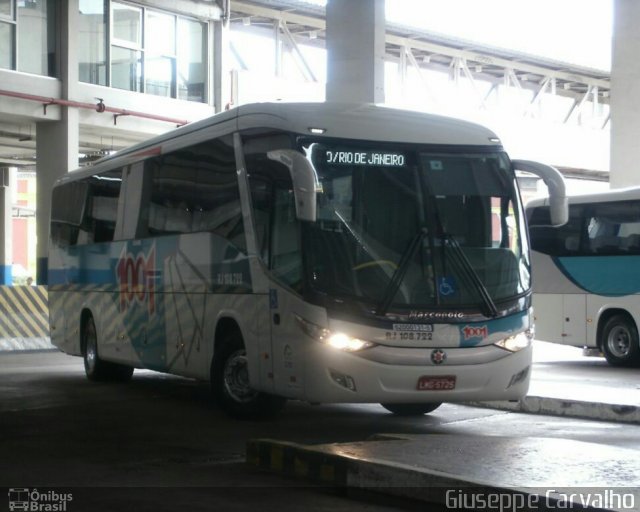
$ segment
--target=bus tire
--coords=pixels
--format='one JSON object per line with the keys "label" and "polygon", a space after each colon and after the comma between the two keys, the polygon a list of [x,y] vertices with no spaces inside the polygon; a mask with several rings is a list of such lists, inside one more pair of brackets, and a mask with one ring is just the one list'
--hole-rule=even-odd
{"label": "bus tire", "polygon": [[607,320],[603,327],[602,333],[601,346],[603,352],[608,363],[613,366],[626,367],[631,367],[640,365],[640,348],[638,330],[634,322],[628,315],[622,314],[616,314]]}
{"label": "bus tire", "polygon": [[89,316],[83,323],[82,334],[82,351],[84,363],[85,373],[88,379],[94,381],[110,381],[125,382],[131,379],[134,369],[129,366],[105,361],[100,358],[98,352],[97,333],[93,317]]}
{"label": "bus tire", "polygon": [[240,332],[233,330],[225,334],[214,355],[211,370],[211,380],[212,392],[219,407],[231,416],[240,419],[258,419],[274,417],[281,411],[286,402],[285,398],[253,390],[249,384],[248,366],[245,347]]}
{"label": "bus tire", "polygon": [[382,403],[381,406],[398,416],[420,416],[432,412],[443,404],[440,402],[432,402],[428,403]]}

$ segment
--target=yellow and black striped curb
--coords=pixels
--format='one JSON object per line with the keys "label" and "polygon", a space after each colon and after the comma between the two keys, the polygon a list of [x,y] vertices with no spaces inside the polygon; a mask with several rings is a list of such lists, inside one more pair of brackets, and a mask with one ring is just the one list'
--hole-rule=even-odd
{"label": "yellow and black striped curb", "polygon": [[40,338],[49,336],[49,318],[47,288],[43,286],[0,286],[0,338]]}
{"label": "yellow and black striped curb", "polygon": [[[417,510],[418,501],[425,511],[435,504],[452,511],[487,509],[556,511],[565,507],[586,511],[614,512],[622,509],[605,503],[604,507],[580,503],[545,485],[549,475],[559,476],[566,468],[565,457],[545,459],[545,455],[557,450],[558,443],[568,444],[567,453],[583,453],[577,460],[588,468],[600,467],[606,459],[602,454],[589,453],[584,442],[541,438],[523,439],[499,436],[453,436],[449,434],[428,434],[414,440],[394,439],[310,446],[266,439],[249,441],[247,445],[247,463],[265,470],[339,488],[349,496],[383,496],[396,506],[407,503]],[[609,447],[612,451],[610,465],[620,469],[621,476],[611,475],[609,489],[633,489],[633,482],[625,484],[637,465],[635,455],[629,449]],[[580,484],[578,476],[567,489],[595,490],[590,484]],[[484,506],[467,505],[473,497],[487,498]],[[597,474],[587,469],[581,477]],[[490,496],[493,501],[495,506],[485,506]],[[604,471],[608,475],[612,472],[608,466]],[[531,485],[531,478],[541,483]]]}
{"label": "yellow and black striped curb", "polygon": [[246,457],[247,463],[258,468],[284,475],[334,487],[346,487],[349,470],[348,464],[349,460],[338,455],[328,453],[298,444],[266,439],[248,440]]}
{"label": "yellow and black striped curb", "polygon": [[[375,461],[332,451],[336,445],[325,445],[311,446],[282,441],[266,439],[248,440],[246,458],[248,464],[263,470],[308,482],[317,485],[338,488],[348,494],[386,496],[402,504],[406,500],[411,503],[421,502],[430,504],[437,503],[444,504],[446,490],[467,488],[493,488],[488,486],[439,472],[386,461]],[[398,440],[394,436],[388,440]]]}

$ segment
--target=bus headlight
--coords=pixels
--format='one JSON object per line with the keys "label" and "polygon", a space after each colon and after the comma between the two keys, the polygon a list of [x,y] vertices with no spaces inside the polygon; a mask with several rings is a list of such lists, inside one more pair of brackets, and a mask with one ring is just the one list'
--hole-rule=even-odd
{"label": "bus headlight", "polygon": [[334,348],[350,352],[358,351],[372,346],[372,343],[367,341],[361,340],[357,338],[353,338],[343,333],[336,333],[330,335],[326,342],[326,343]]}
{"label": "bus headlight", "polygon": [[333,332],[328,329],[323,328],[304,319],[295,314],[296,321],[304,333],[317,341],[330,346],[336,349],[348,352],[356,352],[373,346],[374,344],[371,342],[352,337],[344,333],[338,332]]}
{"label": "bus headlight", "polygon": [[526,348],[531,345],[533,338],[533,333],[531,330],[527,330],[516,335],[506,338],[495,343],[495,345],[503,349],[507,350],[511,352],[516,352]]}

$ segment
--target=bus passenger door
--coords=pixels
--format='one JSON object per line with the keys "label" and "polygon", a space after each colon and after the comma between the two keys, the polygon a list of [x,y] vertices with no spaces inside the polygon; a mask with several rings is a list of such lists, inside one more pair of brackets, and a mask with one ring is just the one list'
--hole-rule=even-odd
{"label": "bus passenger door", "polygon": [[304,348],[300,338],[302,334],[296,320],[296,314],[304,310],[304,303],[298,292],[302,290],[303,278],[303,271],[300,234],[300,224],[296,217],[293,195],[288,188],[276,186],[274,190],[274,201],[271,226],[270,271],[273,279],[270,285],[269,296],[274,383],[276,391],[289,397],[300,397],[303,390],[303,376]]}
{"label": "bus passenger door", "polygon": [[304,302],[287,288],[274,284],[270,290],[271,326],[272,342],[273,370],[275,393],[291,398],[301,398],[304,390],[304,363],[306,356],[306,341],[296,318],[305,308]]}
{"label": "bus passenger door", "polygon": [[586,320],[586,294],[565,294],[563,297],[562,339],[560,342],[567,345],[581,347],[587,345]]}
{"label": "bus passenger door", "polygon": [[[265,299],[258,304],[258,316],[259,336],[258,340],[260,385],[261,389],[292,398],[301,397],[303,389],[303,356],[300,345],[301,332],[294,315],[298,310],[304,311],[305,304],[300,295],[303,281],[300,233],[300,223],[296,216],[292,181],[288,168],[281,163],[268,159],[264,148],[287,147],[288,141],[257,137],[245,140],[243,148],[248,174],[248,183],[253,221],[246,228],[255,231],[247,239],[255,241],[256,258],[252,258],[251,269],[254,295]],[[250,376],[253,370],[250,356]]]}
{"label": "bus passenger door", "polygon": [[535,324],[535,337],[537,340],[557,343],[562,343],[564,339],[562,335],[564,327],[563,314],[563,294],[558,294],[534,293],[533,298],[533,304]]}

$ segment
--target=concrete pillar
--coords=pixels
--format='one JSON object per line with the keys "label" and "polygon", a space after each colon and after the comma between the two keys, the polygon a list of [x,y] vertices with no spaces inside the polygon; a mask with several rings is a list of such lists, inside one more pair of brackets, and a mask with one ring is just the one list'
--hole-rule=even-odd
{"label": "concrete pillar", "polygon": [[384,103],[385,16],[385,0],[328,0],[326,9],[327,73],[326,100],[331,101],[370,103]]}
{"label": "concrete pillar", "polygon": [[0,169],[0,228],[3,232],[3,238],[0,244],[0,285],[11,285],[13,280],[12,269],[13,262],[12,225],[12,193],[15,183],[16,168],[10,167],[4,167]]}
{"label": "concrete pillar", "polygon": [[611,139],[610,184],[612,188],[640,185],[640,122],[640,61],[637,57],[640,53],[640,32],[637,28],[640,24],[640,3],[636,0],[615,0],[611,81]]}
{"label": "concrete pillar", "polygon": [[[62,120],[57,122],[38,122],[36,128],[36,168],[37,190],[36,206],[37,240],[37,271],[36,278],[37,284],[47,284],[47,262],[52,186],[57,178],[78,167],[79,129],[79,112],[76,108],[60,107],[62,112]],[[79,73],[78,66],[76,29],[79,25],[79,0],[64,0],[59,3],[58,41],[57,59],[63,99],[75,99]]]}
{"label": "concrete pillar", "polygon": [[214,89],[214,102],[215,112],[217,113],[239,105],[233,103],[237,100],[237,74],[231,67],[232,59],[230,48],[230,24],[221,22],[213,22],[214,32],[213,31],[214,45],[212,55],[212,62]]}

